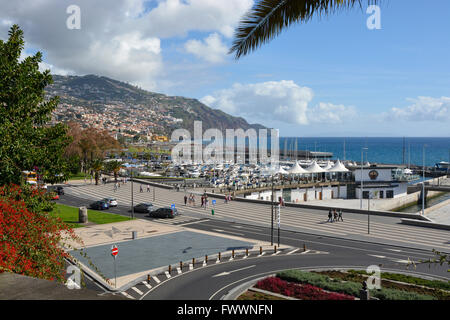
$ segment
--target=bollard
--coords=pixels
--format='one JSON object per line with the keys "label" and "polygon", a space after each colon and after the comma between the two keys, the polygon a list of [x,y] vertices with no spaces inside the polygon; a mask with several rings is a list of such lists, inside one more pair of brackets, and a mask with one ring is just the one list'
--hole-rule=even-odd
{"label": "bollard", "polygon": [[183,264],[181,260],[180,262],[180,268],[181,272],[183,268]]}
{"label": "bollard", "polygon": [[168,271],[170,275],[172,271],[172,269],[171,264],[170,266],[169,264]]}
{"label": "bollard", "polygon": [[246,248],[246,256],[248,256],[248,248]]}
{"label": "bollard", "polygon": [[193,268],[195,265],[195,257],[194,259],[193,257],[192,262]]}
{"label": "bollard", "polygon": [[235,256],[235,251],[233,249],[232,251],[232,256],[233,260]]}
{"label": "bollard", "polygon": [[306,250],[306,244],[304,244],[303,247],[304,253]]}
{"label": "bollard", "polygon": [[205,255],[205,263],[208,263],[208,257],[209,256]]}
{"label": "bollard", "polygon": [[221,259],[221,253],[219,251],[218,256],[219,262]]}
{"label": "bollard", "polygon": [[88,221],[88,217],[87,208],[85,207],[80,207],[79,210],[79,221],[77,222],[82,223],[87,223]]}
{"label": "bollard", "polygon": [[150,284],[151,276],[149,275],[147,275],[147,283]]}
{"label": "bollard", "polygon": [[274,246],[274,253],[278,252],[277,251],[277,246]]}
{"label": "bollard", "polygon": [[262,247],[260,247],[260,256],[262,253]]}

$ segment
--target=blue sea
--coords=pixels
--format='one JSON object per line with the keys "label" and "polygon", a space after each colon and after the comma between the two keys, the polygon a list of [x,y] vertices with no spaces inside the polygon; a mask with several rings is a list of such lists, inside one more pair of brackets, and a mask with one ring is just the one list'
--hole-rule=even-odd
{"label": "blue sea", "polygon": [[[329,152],[333,153],[333,159],[361,161],[361,151],[363,147],[369,148],[364,154],[364,161],[391,164],[409,164],[422,166],[423,162],[423,148],[425,144],[425,166],[433,166],[437,163],[443,161],[448,162],[450,157],[450,137],[436,138],[422,138],[418,137],[414,138],[409,137],[377,138],[354,137],[348,138],[328,138],[324,137],[318,138],[311,137],[305,138],[280,137],[280,142],[279,146],[280,150],[284,150],[286,140],[286,146],[288,150],[294,150],[297,140],[297,150],[303,150]],[[345,145],[345,155],[344,152],[344,143]]]}

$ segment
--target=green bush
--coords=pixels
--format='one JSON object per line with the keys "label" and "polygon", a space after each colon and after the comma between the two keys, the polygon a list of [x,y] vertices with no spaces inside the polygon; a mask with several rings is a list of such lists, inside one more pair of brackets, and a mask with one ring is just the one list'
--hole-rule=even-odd
{"label": "green bush", "polygon": [[[337,279],[332,279],[325,275],[297,270],[287,270],[277,274],[277,277],[287,281],[313,285],[329,291],[342,293],[358,297],[359,293],[362,288],[362,283],[353,282],[351,281],[343,282]],[[435,298],[429,295],[425,295],[416,293],[393,289],[382,288],[381,290],[371,290],[371,294],[372,296],[382,300],[434,300]]]}
{"label": "green bush", "polygon": [[[384,272],[380,274],[382,279],[397,281],[412,284],[433,288],[445,290],[450,291],[450,281],[429,280],[402,274],[386,273]],[[359,274],[368,275],[366,271],[360,270],[350,270],[347,272],[354,274]]]}

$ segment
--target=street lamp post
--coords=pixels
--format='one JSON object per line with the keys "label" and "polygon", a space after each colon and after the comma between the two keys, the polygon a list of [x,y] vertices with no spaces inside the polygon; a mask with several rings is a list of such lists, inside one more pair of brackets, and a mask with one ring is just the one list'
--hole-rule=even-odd
{"label": "street lamp post", "polygon": [[273,245],[273,232],[274,232],[273,228],[274,210],[273,202],[274,200],[274,183],[273,172],[272,175],[272,188],[271,205],[271,245]]}
{"label": "street lamp post", "polygon": [[133,171],[131,168],[131,216],[133,220],[134,217],[134,200],[133,183]]}
{"label": "street lamp post", "polygon": [[360,205],[360,209],[364,208],[363,207],[363,163],[364,165],[363,160],[364,150],[368,150],[368,148],[362,148],[361,153],[361,192]]}
{"label": "street lamp post", "polygon": [[423,147],[423,170],[422,193],[422,214],[424,217],[425,203],[425,144]]}

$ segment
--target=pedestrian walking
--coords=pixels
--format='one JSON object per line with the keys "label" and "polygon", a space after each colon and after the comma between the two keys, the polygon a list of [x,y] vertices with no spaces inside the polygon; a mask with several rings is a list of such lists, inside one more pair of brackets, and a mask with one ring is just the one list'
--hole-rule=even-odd
{"label": "pedestrian walking", "polygon": [[201,199],[201,207],[205,206],[204,205],[204,196],[202,196]]}
{"label": "pedestrian walking", "polygon": [[184,204],[186,207],[187,203],[188,198],[186,194],[184,197]]}
{"label": "pedestrian walking", "polygon": [[334,217],[334,221],[337,221],[338,215],[336,209],[334,209],[333,213]]}
{"label": "pedestrian walking", "polygon": [[150,185],[147,185],[147,192],[150,192]]}
{"label": "pedestrian walking", "polygon": [[332,218],[333,216],[332,215],[332,211],[333,210],[329,209],[328,218],[328,222],[333,222]]}
{"label": "pedestrian walking", "polygon": [[143,193],[143,189],[141,184],[140,187],[140,193]]}
{"label": "pedestrian walking", "polygon": [[340,219],[343,223],[342,210],[343,209],[339,209],[338,220],[339,221]]}
{"label": "pedestrian walking", "polygon": [[114,183],[114,192],[118,191],[117,190],[117,183]]}

